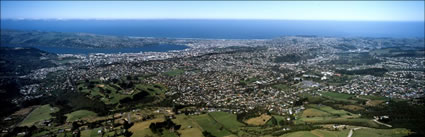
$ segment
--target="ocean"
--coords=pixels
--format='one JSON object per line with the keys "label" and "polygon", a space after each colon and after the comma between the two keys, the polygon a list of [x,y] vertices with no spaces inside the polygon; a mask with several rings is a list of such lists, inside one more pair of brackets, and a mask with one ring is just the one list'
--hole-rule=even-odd
{"label": "ocean", "polygon": [[[80,32],[106,35],[123,36],[146,37],[175,38],[235,39],[270,39],[285,36],[308,35],[338,37],[393,37],[397,38],[420,37],[424,37],[424,22],[377,22],[355,21],[300,21],[278,20],[1,20],[1,29],[32,30],[58,32]],[[77,54],[100,53],[133,53],[154,51],[157,52],[166,52],[172,50],[182,50],[189,47],[181,45],[157,45],[138,48],[100,49],[57,48],[47,47],[35,47],[49,52],[62,54],[67,53]]]}
{"label": "ocean", "polygon": [[230,39],[269,39],[283,36],[306,35],[326,36],[335,37],[395,37],[399,38],[414,37],[424,37],[424,22],[396,22],[374,21],[302,21],[280,20],[1,20],[1,29],[31,30],[62,32],[80,32],[107,35],[125,36],[148,37],[186,38]]}

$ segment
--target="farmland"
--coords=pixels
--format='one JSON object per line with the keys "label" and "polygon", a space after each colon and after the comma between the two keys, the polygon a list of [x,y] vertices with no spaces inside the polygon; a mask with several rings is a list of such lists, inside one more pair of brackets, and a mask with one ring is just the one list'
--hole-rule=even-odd
{"label": "farmland", "polygon": [[346,137],[349,131],[347,130],[335,131],[331,131],[327,130],[315,129],[317,130],[307,131],[299,131],[290,133],[280,136],[281,137]]}
{"label": "farmland", "polygon": [[172,70],[164,73],[165,75],[170,76],[176,76],[181,74],[185,72],[184,70],[180,69],[174,69],[176,70]]}
{"label": "farmland", "polygon": [[389,137],[387,136],[396,137],[401,137],[405,136],[409,134],[409,130],[396,128],[397,129],[378,129],[365,128],[361,129],[354,131],[353,137]]}
{"label": "farmland", "polygon": [[56,108],[51,107],[49,104],[47,104],[39,107],[32,111],[20,124],[22,126],[31,126],[38,122],[52,118],[52,116],[50,114],[55,112],[59,110]]}
{"label": "farmland", "polygon": [[263,115],[253,118],[251,118],[245,121],[245,123],[249,124],[250,125],[255,125],[257,126],[266,124],[267,120],[268,122],[270,118],[272,118],[271,116],[266,114],[261,114]]}
{"label": "farmland", "polygon": [[145,76],[127,76],[129,77],[124,77],[120,79],[116,79],[111,82],[104,82],[101,80],[94,80],[80,81],[80,84],[78,86],[79,91],[83,93],[87,96],[92,99],[97,99],[103,102],[108,105],[116,105],[133,101],[140,99],[134,99],[134,96],[137,95],[143,100],[150,101],[149,99],[143,99],[147,96],[158,96],[162,94],[167,90],[163,85],[154,83],[150,84],[144,82]]}
{"label": "farmland", "polygon": [[181,129],[178,131],[181,135],[182,136],[202,136],[202,131],[203,131],[199,124],[192,118],[190,116],[182,115],[178,115],[175,117],[177,118],[172,120],[177,124],[181,125]]}
{"label": "farmland", "polygon": [[[106,128],[107,126],[100,128],[85,128],[80,131],[81,136],[115,136],[113,135],[123,136],[126,130],[123,130],[123,123],[129,119],[133,122],[128,130],[132,136],[148,136],[157,137],[164,136],[169,137],[180,136],[184,137],[189,136],[207,136],[212,135],[218,137],[245,136],[270,136],[293,137],[303,136],[310,137],[343,137],[347,136],[350,130],[355,128],[358,130],[353,131],[353,137],[379,136],[403,136],[412,132],[403,128],[399,128],[389,129],[382,125],[374,121],[369,117],[362,117],[359,113],[366,108],[382,106],[385,98],[381,98],[376,96],[354,96],[349,94],[329,92],[320,92],[321,96],[310,94],[302,94],[301,97],[305,97],[304,108],[297,112],[291,115],[281,115],[273,113],[256,113],[248,118],[240,120],[237,114],[226,112],[217,111],[195,114],[173,113],[171,107],[149,107],[141,109],[136,109],[129,112],[124,112],[113,114],[116,118],[113,123],[105,125],[117,125],[116,127]],[[101,116],[90,110],[79,109],[65,114],[67,122],[80,121],[91,122],[111,120],[111,115]],[[132,89],[138,92],[146,92],[148,96],[163,96],[164,92],[168,89],[160,84],[136,83]],[[37,122],[31,122],[31,117],[45,117],[41,119],[48,119],[53,116],[42,114],[38,116],[34,116],[38,112],[49,109],[56,110],[49,105],[44,105],[34,110],[25,121],[29,125]],[[163,127],[159,132],[152,129],[152,125],[165,122],[170,119],[178,128],[171,130]],[[98,81],[93,88],[112,88],[112,84]],[[38,133],[37,136],[41,136],[55,132],[59,129],[54,128],[47,131]],[[380,101],[380,103],[372,106],[368,105],[367,101]],[[58,134],[58,136],[70,135],[71,131]],[[102,97],[102,91],[91,89],[91,92],[97,92]],[[131,89],[122,89],[118,93],[124,93]],[[194,109],[194,107],[181,108],[181,110]],[[69,128],[73,125],[68,125],[62,128]],[[129,94],[130,99],[135,95]],[[357,102],[365,102],[361,105]],[[135,81],[132,77],[130,81]],[[117,104],[123,103],[118,101]]]}
{"label": "farmland", "polygon": [[66,114],[67,118],[66,121],[70,122],[84,118],[95,117],[96,117],[97,114],[91,111],[85,110],[79,110],[68,114]]}
{"label": "farmland", "polygon": [[198,124],[199,124],[204,131],[207,131],[211,133],[212,135],[217,136],[228,136],[232,134],[230,131],[226,130],[222,124],[215,120],[210,116],[207,114],[203,114],[198,116],[193,117]]}
{"label": "farmland", "polygon": [[131,132],[133,132],[133,136],[143,136],[152,135],[150,136],[156,135],[149,129],[149,125],[152,123],[156,122],[160,122],[164,121],[163,117],[159,117],[157,118],[137,123],[134,124],[130,129]]}

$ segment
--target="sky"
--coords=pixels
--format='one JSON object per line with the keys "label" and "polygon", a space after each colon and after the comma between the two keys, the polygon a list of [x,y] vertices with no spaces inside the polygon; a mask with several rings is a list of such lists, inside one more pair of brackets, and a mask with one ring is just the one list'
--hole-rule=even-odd
{"label": "sky", "polygon": [[263,19],[286,20],[315,20],[370,21],[424,21],[424,1],[350,1],[346,2],[340,1],[265,1],[261,2],[255,1],[127,1],[123,2],[113,1],[1,1],[1,19]]}

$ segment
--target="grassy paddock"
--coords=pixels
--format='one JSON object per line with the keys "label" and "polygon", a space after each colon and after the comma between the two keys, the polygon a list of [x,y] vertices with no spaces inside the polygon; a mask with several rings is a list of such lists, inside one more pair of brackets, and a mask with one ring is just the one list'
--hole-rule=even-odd
{"label": "grassy paddock", "polygon": [[410,132],[409,130],[400,128],[392,129],[379,129],[365,128],[363,129],[355,130],[352,137],[402,137],[407,136]]}
{"label": "grassy paddock", "polygon": [[96,117],[97,115],[96,113],[91,111],[85,110],[77,110],[79,111],[75,111],[71,113],[66,114],[67,118],[67,120],[65,121],[70,122],[81,119],[82,118],[92,117]]}
{"label": "grassy paddock", "polygon": [[314,129],[316,130],[306,131],[300,131],[288,133],[281,136],[279,137],[346,137],[348,134],[349,130],[332,131],[320,129]]}
{"label": "grassy paddock", "polygon": [[162,122],[165,120],[164,117],[157,117],[157,118],[150,120],[145,121],[136,123],[129,129],[133,134],[132,136],[140,137],[149,136],[156,136],[150,129],[149,127],[151,123]]}
{"label": "grassy paddock", "polygon": [[212,117],[212,118],[225,127],[225,128],[230,130],[234,132],[237,132],[238,128],[242,126],[244,126],[244,124],[243,124],[238,121],[237,120],[236,115],[224,112],[212,112],[208,114]]}
{"label": "grassy paddock", "polygon": [[164,73],[165,75],[170,76],[175,76],[183,74],[185,71],[181,69],[174,69],[176,70],[172,70]]}
{"label": "grassy paddock", "polygon": [[251,118],[247,120],[243,121],[246,123],[250,125],[255,125],[257,126],[266,124],[266,122],[270,120],[272,117],[272,116],[265,114],[263,114],[257,117]]}
{"label": "grassy paddock", "polygon": [[331,114],[324,111],[322,111],[318,109],[313,108],[309,108],[309,109],[304,110],[301,116],[304,117],[320,117],[331,116]]}
{"label": "grassy paddock", "polygon": [[177,131],[182,135],[180,136],[197,137],[201,137],[202,135],[202,129],[193,119],[188,116],[180,114],[181,115],[176,115],[176,119],[172,119],[172,121],[178,125],[181,125],[181,128]]}
{"label": "grassy paddock", "polygon": [[326,98],[332,99],[333,100],[347,102],[352,103],[356,103],[356,101],[355,100],[351,100],[352,97],[354,97],[354,95],[347,94],[343,93],[331,92],[322,92],[322,95]]}
{"label": "grassy paddock", "polygon": [[60,110],[58,108],[54,108],[52,107],[48,104],[45,105],[41,106],[32,111],[20,124],[20,126],[31,126],[38,122],[52,118],[53,117],[49,114],[56,112]]}
{"label": "grassy paddock", "polygon": [[193,117],[196,121],[202,128],[204,131],[208,131],[209,132],[213,135],[219,137],[228,136],[233,134],[226,130],[225,130],[223,126],[219,123],[218,123],[214,120],[207,114],[203,114],[201,115],[195,116]]}

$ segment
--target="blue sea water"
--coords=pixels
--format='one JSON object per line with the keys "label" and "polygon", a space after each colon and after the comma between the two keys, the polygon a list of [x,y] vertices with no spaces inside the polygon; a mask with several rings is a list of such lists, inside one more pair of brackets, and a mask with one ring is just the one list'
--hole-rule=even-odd
{"label": "blue sea water", "polygon": [[[125,36],[148,37],[185,38],[229,39],[269,39],[283,36],[306,35],[341,37],[418,37],[424,38],[424,22],[403,22],[341,21],[301,21],[279,20],[1,20],[1,29],[31,30],[59,32],[80,32],[106,35]],[[189,47],[178,45],[158,45],[138,48],[100,49],[55,48],[41,47],[37,48],[55,53],[71,53],[75,54],[100,53],[132,53],[152,51],[163,52],[171,50],[181,50]]]}
{"label": "blue sea water", "polygon": [[200,38],[223,39],[265,39],[274,38],[282,36],[305,35],[344,37],[424,37],[424,22],[396,22],[374,21],[302,21],[280,20],[1,20],[1,29],[8,29],[31,30],[63,32],[81,32],[108,35],[127,36],[152,37],[185,38]]}

